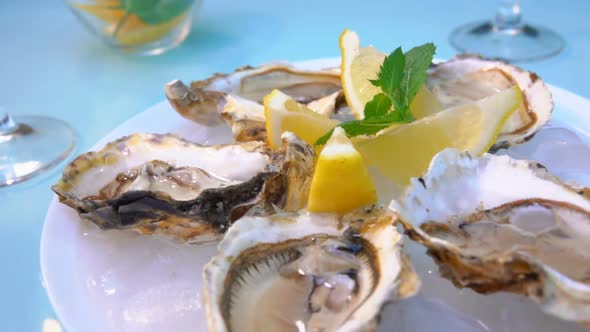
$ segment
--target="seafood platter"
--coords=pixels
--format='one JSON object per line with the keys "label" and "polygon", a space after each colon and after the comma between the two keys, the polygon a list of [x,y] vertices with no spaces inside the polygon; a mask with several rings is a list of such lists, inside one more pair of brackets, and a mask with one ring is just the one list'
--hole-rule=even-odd
{"label": "seafood platter", "polygon": [[[580,330],[590,327],[590,192],[586,164],[567,161],[566,155],[590,156],[587,137],[552,120],[556,103],[550,87],[535,73],[504,62],[463,54],[448,60],[433,60],[434,48],[428,44],[403,52],[400,48],[389,55],[370,47],[361,47],[357,34],[347,30],[340,36],[341,59],[303,63],[269,63],[190,82],[175,80],[164,85],[167,101],[159,106],[160,119],[142,118],[150,125],[130,125],[73,160],[63,171],[61,179],[51,187],[57,198],[51,205],[42,240],[42,265],[50,299],[67,328],[127,331],[545,331],[557,329]],[[77,313],[93,302],[87,321],[101,322],[88,326]],[[79,298],[63,299],[67,288],[86,290]],[[52,267],[56,260],[77,262],[75,266]],[[56,239],[68,239],[67,233],[77,240],[58,245]],[[72,275],[68,285],[58,280],[67,273]]]}

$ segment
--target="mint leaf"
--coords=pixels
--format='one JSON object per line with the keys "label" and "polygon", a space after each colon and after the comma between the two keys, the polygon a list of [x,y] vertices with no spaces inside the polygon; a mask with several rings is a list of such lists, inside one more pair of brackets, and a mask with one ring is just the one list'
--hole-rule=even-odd
{"label": "mint leaf", "polygon": [[384,61],[380,68],[377,80],[372,80],[371,83],[376,86],[381,88],[384,93],[389,96],[393,96],[400,85],[403,75],[405,67],[405,57],[400,46],[384,59]]}
{"label": "mint leaf", "polygon": [[[386,128],[390,126],[391,122],[387,119],[382,119],[374,118],[371,120],[355,120],[343,123],[340,125],[345,131],[348,137],[353,137],[361,135],[370,135],[375,134],[381,130]],[[333,129],[321,137],[315,142],[314,146],[324,145],[328,141],[332,134],[334,129]]]}
{"label": "mint leaf", "polygon": [[424,83],[427,77],[427,71],[431,64],[434,56],[436,47],[433,43],[429,43],[416,47],[405,53],[405,66],[403,76],[399,88],[399,95],[395,95],[394,104],[396,108],[408,108],[419,89]]}
{"label": "mint leaf", "polygon": [[192,0],[121,0],[121,6],[125,11],[127,15],[134,14],[138,16],[141,20],[147,24],[152,24],[152,25],[164,23],[180,15],[190,8],[193,2]]}
{"label": "mint leaf", "polygon": [[395,109],[391,112],[383,116],[370,119],[365,119],[368,124],[375,122],[381,123],[388,122],[390,125],[394,123],[407,123],[411,122],[415,120],[412,114],[408,108],[403,109]]}
{"label": "mint leaf", "polygon": [[380,94],[375,95],[371,101],[367,102],[364,109],[364,114],[365,118],[370,118],[379,116],[384,115],[389,111],[392,105],[391,99],[386,95],[382,93],[378,93]]}
{"label": "mint leaf", "polygon": [[[427,78],[427,71],[431,64],[435,51],[435,44],[429,43],[412,49],[404,54],[401,47],[397,49],[385,58],[376,80],[371,80],[372,84],[381,88],[382,92],[374,96],[372,100],[366,103],[364,110],[364,119],[346,122],[340,125],[345,131],[348,137],[363,135],[372,135],[396,123],[406,123],[414,121],[415,119],[409,108],[412,101]],[[316,141],[315,146],[325,144],[332,135],[333,129]],[[393,104],[395,108],[391,110]]]}
{"label": "mint leaf", "polygon": [[[405,123],[413,121],[413,117],[409,121],[403,110],[398,111],[400,112],[390,112],[390,113],[360,120],[356,120],[345,122],[340,125],[345,131],[348,137],[353,137],[361,135],[373,135],[395,123]],[[327,144],[326,143],[333,133],[333,129],[321,137],[315,142],[315,146]],[[411,115],[408,109],[406,112]]]}

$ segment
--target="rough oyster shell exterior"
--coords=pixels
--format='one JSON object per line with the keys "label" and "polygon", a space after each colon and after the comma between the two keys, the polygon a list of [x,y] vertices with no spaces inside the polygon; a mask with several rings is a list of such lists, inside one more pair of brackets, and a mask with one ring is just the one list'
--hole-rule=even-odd
{"label": "rough oyster shell exterior", "polygon": [[[246,66],[238,69],[233,74],[216,74],[208,79],[192,82],[189,86],[178,80],[168,83],[165,87],[165,93],[170,103],[177,112],[189,120],[208,125],[218,125],[224,118],[232,128],[236,141],[258,140],[264,138],[264,115],[262,107],[262,98],[274,89],[279,89],[299,102],[306,104],[328,96],[332,99],[337,98],[333,94],[341,90],[339,73],[332,70],[301,70],[287,64],[278,64],[267,64],[257,67]],[[322,102],[321,112],[330,112],[330,103]],[[252,103],[241,104],[244,100]]]}
{"label": "rough oyster shell exterior", "polygon": [[[468,89],[473,89],[474,83],[478,80],[473,74],[482,74],[479,79],[488,81],[493,78],[484,74],[493,72],[497,73],[496,77],[503,78],[510,85],[517,84],[523,92],[523,105],[508,121],[492,149],[493,151],[523,142],[530,138],[544,125],[550,120],[554,105],[550,91],[541,78],[534,73],[501,61],[487,60],[477,56],[466,54],[462,54],[450,60],[434,64],[429,71],[427,85],[443,104],[443,106],[453,106],[444,104],[444,85],[455,85],[469,97]],[[477,94],[472,98],[477,99],[485,97]],[[485,84],[492,84],[489,82],[481,82]]]}
{"label": "rough oyster shell exterior", "polygon": [[[202,242],[218,239],[232,223],[254,206],[265,211],[274,211],[275,206],[289,210],[296,210],[305,206],[314,164],[314,153],[309,146],[292,135],[285,134],[283,150],[271,152],[260,142],[211,146],[202,146],[172,135],[144,134],[135,134],[107,144],[102,150],[81,155],[66,168],[60,181],[52,187],[62,203],[74,208],[82,219],[90,221],[103,229],[132,229],[142,234],[163,234],[184,242]],[[163,172],[155,172],[163,163]]]}
{"label": "rough oyster shell exterior", "polygon": [[478,160],[448,148],[433,159],[429,170],[423,177],[414,179],[403,197],[391,203],[391,208],[399,213],[401,222],[410,237],[424,245],[439,267],[442,275],[450,280],[458,287],[467,287],[484,294],[502,291],[513,292],[527,296],[537,302],[544,311],[564,319],[582,323],[590,321],[590,254],[590,202],[582,190],[565,185],[548,173],[543,166],[535,162],[514,160],[504,156],[485,155]]}
{"label": "rough oyster shell exterior", "polygon": [[[209,262],[204,269],[205,294],[209,331],[232,331],[237,330],[250,331],[256,325],[267,327],[273,323],[261,322],[270,313],[263,309],[269,299],[265,294],[267,284],[280,283],[286,267],[303,259],[306,263],[296,266],[297,279],[307,278],[309,262],[322,270],[341,269],[362,284],[352,287],[348,304],[341,303],[328,315],[318,319],[328,308],[314,305],[315,292],[322,287],[317,286],[309,296],[303,296],[304,307],[309,299],[309,305],[314,308],[297,326],[313,325],[312,321],[329,331],[356,331],[375,328],[375,317],[387,299],[403,298],[413,295],[419,287],[419,280],[401,250],[402,237],[392,225],[392,216],[381,211],[361,211],[339,218],[334,214],[279,214],[267,217],[247,216],[235,223],[226,234],[219,246],[220,253]],[[274,314],[281,313],[288,322],[281,329],[289,328],[295,329],[295,321],[288,321],[298,301],[297,296],[281,299],[289,293],[296,293],[286,289],[275,290],[271,307]],[[306,250],[324,241],[343,241],[333,247],[343,251],[334,256],[323,251],[328,245],[322,245],[320,251]],[[347,270],[349,264],[356,266],[354,260],[358,258],[361,263],[357,267],[360,271]],[[322,278],[314,275],[313,279]]]}

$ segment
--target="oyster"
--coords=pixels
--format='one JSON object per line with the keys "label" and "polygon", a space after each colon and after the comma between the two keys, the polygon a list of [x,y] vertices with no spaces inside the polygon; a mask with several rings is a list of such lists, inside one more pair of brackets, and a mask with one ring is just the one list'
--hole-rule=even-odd
{"label": "oyster", "polygon": [[339,219],[335,215],[321,214],[279,214],[267,217],[247,216],[236,222],[227,233],[219,246],[220,253],[206,265],[203,274],[205,285],[204,300],[207,311],[209,331],[357,331],[362,328],[374,327],[374,319],[384,302],[392,295],[397,298],[412,296],[419,288],[419,280],[401,252],[401,236],[392,225],[392,217],[379,210],[352,214]]}
{"label": "oyster", "polygon": [[[299,101],[306,104],[326,96],[329,96],[341,90],[339,73],[332,70],[300,70],[285,64],[269,64],[254,68],[249,66],[240,68],[231,74],[217,74],[206,80],[191,82],[190,87],[178,80],[168,83],[165,88],[167,98],[176,111],[184,117],[202,124],[213,125],[221,123],[222,116],[233,128],[234,134],[237,140],[252,140],[264,138],[264,115],[262,105],[263,97],[270,93],[273,89],[279,89]],[[241,105],[244,100],[252,102]],[[227,99],[230,95],[234,99]]]}
{"label": "oyster", "polygon": [[590,321],[590,201],[583,191],[565,185],[547,172],[545,168],[536,162],[513,160],[506,156],[485,155],[478,160],[450,148],[438,154],[433,160],[427,175],[413,180],[404,197],[391,203],[391,207],[399,213],[401,222],[411,238],[423,244],[439,266],[441,274],[452,281],[458,287],[468,287],[483,294],[506,291],[525,295],[538,302],[544,311],[564,319],[582,323]]}
{"label": "oyster", "polygon": [[516,84],[520,87],[523,93],[523,103],[519,110],[512,115],[504,126],[492,150],[508,147],[517,143],[521,143],[531,137],[545,124],[550,120],[553,107],[553,103],[551,93],[545,84],[536,74],[500,61],[492,61],[469,55],[460,55],[453,59],[433,65],[429,72],[427,85],[445,109],[460,104],[484,98]]}
{"label": "oyster", "polygon": [[[345,98],[343,90],[339,90],[331,94],[318,99],[312,101],[307,104],[307,107],[319,114],[327,116],[331,116],[337,113],[345,113],[343,112],[338,112],[345,106],[347,107]],[[348,112],[352,118],[352,115],[348,109]]]}
{"label": "oyster", "polygon": [[230,126],[231,128],[234,140],[238,142],[257,141],[264,141],[266,138],[266,133],[264,109],[263,105],[254,101],[231,95],[227,95],[225,98],[225,104],[221,112],[222,116]]}
{"label": "oyster", "polygon": [[291,134],[287,132],[283,137],[283,149],[278,152],[271,152],[260,142],[206,147],[193,143],[172,135],[136,134],[122,138],[106,145],[102,150],[81,155],[66,168],[60,181],[52,187],[62,202],[76,210],[82,219],[88,220],[103,229],[132,229],[142,234],[158,233],[173,237],[180,241],[201,242],[216,239],[236,220],[252,207],[259,204],[262,210],[274,211],[275,205],[289,211],[305,207],[314,163],[314,154],[311,148]]}
{"label": "oyster", "polygon": [[[225,98],[226,103],[222,109],[221,114],[226,121],[231,127],[233,135],[235,141],[242,142],[257,140],[266,140],[266,125],[263,105],[253,101],[228,94]],[[335,118],[344,119],[349,119],[353,116],[344,108],[345,102],[344,96],[342,90],[312,101],[306,105],[312,110],[327,117],[334,115]]]}

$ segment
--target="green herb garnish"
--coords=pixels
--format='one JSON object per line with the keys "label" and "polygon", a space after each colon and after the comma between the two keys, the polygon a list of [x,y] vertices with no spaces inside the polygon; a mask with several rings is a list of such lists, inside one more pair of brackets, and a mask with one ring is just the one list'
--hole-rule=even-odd
{"label": "green herb garnish", "polygon": [[[340,125],[345,131],[348,137],[363,135],[372,135],[396,123],[408,123],[415,120],[409,109],[412,101],[421,87],[425,83],[427,76],[427,71],[431,64],[435,53],[435,46],[432,42],[416,47],[405,53],[399,47],[386,57],[379,71],[378,78],[370,81],[373,85],[381,88],[382,92],[374,96],[375,97],[364,106],[364,119],[345,122]],[[317,140],[316,145],[322,145],[326,143],[333,131],[332,130]]]}
{"label": "green herb garnish", "polygon": [[193,1],[191,0],[120,0],[120,5],[111,8],[116,9],[121,9],[125,11],[124,15],[118,23],[116,28],[113,33],[113,36],[116,36],[119,30],[126,21],[130,14],[136,14],[141,20],[143,22],[150,25],[155,25],[170,21],[171,20],[182,14],[192,5]]}

